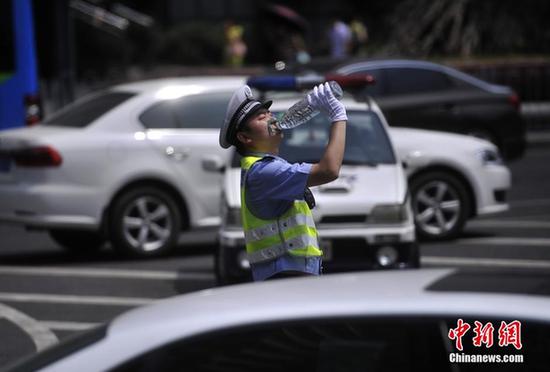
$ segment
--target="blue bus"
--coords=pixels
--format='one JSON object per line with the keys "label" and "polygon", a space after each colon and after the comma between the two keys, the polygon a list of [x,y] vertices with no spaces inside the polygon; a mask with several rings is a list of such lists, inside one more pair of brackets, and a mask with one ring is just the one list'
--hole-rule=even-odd
{"label": "blue bus", "polygon": [[32,0],[0,0],[1,7],[0,16],[0,130],[34,124],[41,120],[41,110],[37,66],[33,16],[32,7]]}

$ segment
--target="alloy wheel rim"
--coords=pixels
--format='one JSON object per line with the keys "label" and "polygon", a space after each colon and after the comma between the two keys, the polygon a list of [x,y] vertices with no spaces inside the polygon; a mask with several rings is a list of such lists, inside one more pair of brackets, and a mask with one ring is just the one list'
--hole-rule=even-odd
{"label": "alloy wheel rim", "polygon": [[456,190],[446,182],[440,181],[434,181],[426,184],[419,188],[417,192],[414,204],[415,219],[418,227],[423,231],[433,236],[442,235],[452,230],[458,222],[462,207],[460,199]]}
{"label": "alloy wheel rim", "polygon": [[170,237],[172,229],[172,219],[169,208],[166,203],[159,199],[151,196],[142,196],[132,201],[125,209],[123,215],[123,231],[126,241],[135,249],[145,252],[151,252],[160,249]]}

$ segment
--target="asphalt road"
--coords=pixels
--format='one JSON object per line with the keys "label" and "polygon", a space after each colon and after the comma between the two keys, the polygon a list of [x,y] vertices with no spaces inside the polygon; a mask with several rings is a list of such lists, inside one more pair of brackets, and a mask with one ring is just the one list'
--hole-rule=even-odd
{"label": "asphalt road", "polygon": [[[27,232],[20,228],[0,224],[0,341],[0,368],[16,358],[32,353],[104,322],[133,307],[150,303],[158,299],[214,286],[212,253],[214,248],[212,231],[182,235],[180,249],[174,255],[165,258],[143,261],[121,260],[108,249],[93,257],[76,257],[65,254],[43,232]],[[523,159],[511,164],[514,185],[509,197],[511,207],[508,212],[472,221],[467,225],[465,233],[460,239],[450,242],[421,244],[423,267],[448,266],[526,268],[533,270],[550,270],[550,146],[540,145],[529,150]]]}

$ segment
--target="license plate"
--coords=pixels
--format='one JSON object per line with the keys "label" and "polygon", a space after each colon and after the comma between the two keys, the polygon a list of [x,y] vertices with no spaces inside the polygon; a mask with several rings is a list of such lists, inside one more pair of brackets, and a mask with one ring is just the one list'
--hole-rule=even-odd
{"label": "license plate", "polygon": [[323,260],[326,261],[331,261],[333,257],[333,252],[332,241],[328,240],[321,240],[321,249],[323,252]]}
{"label": "license plate", "polygon": [[11,159],[5,156],[0,156],[0,173],[6,173],[10,171],[11,167]]}

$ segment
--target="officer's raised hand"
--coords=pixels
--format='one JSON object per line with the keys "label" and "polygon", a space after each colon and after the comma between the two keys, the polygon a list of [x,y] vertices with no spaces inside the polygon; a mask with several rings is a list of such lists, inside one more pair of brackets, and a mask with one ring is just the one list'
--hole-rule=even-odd
{"label": "officer's raised hand", "polygon": [[311,93],[307,96],[308,102],[312,107],[326,114],[332,122],[345,121],[347,120],[347,116],[345,107],[333,94],[328,82],[315,86]]}

